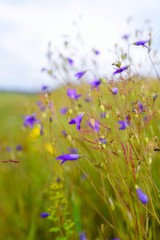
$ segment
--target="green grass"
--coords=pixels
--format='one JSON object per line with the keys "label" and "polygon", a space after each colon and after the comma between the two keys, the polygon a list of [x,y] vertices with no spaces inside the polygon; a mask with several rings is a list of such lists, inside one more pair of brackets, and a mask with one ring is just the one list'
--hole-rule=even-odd
{"label": "green grass", "polygon": [[[121,82],[117,83],[120,92],[114,97],[108,89],[113,86],[108,83],[103,83],[99,91],[90,89],[85,85],[77,87],[77,92],[84,95],[78,102],[70,100],[66,95],[66,89],[59,89],[46,97],[42,95],[0,94],[0,110],[1,114],[0,123],[0,160],[18,160],[19,163],[1,163],[0,170],[1,177],[0,186],[0,210],[1,214],[0,223],[1,239],[9,240],[22,239],[28,240],[59,239],[77,239],[80,232],[85,231],[88,239],[109,239],[116,237],[123,239],[160,239],[159,219],[160,211],[159,191],[160,185],[159,177],[160,173],[159,154],[160,141],[159,136],[160,129],[159,120],[159,98],[153,103],[153,97],[158,85],[157,81],[152,81],[146,80],[125,83]],[[31,137],[31,129],[23,127],[23,116],[34,113],[44,126],[44,135]],[[71,146],[78,149],[79,154],[85,156],[74,162],[66,162],[63,166],[55,160],[56,156],[66,153]],[[67,123],[79,113],[85,111],[81,131],[77,131],[75,126]],[[139,185],[149,197],[149,203],[145,206],[137,199],[135,185]],[[100,132],[96,133],[88,127],[87,121],[93,118],[100,121]],[[131,118],[131,125],[123,131],[119,130],[118,120],[124,119],[129,114]],[[46,106],[51,100],[53,105],[42,113],[35,104],[37,100],[42,100]],[[74,222],[73,233],[70,238],[64,237],[70,234],[68,228],[63,228],[69,218]],[[137,108],[138,99],[145,105],[145,110],[142,114],[131,111],[133,107]],[[69,106],[70,111],[64,117],[59,113],[60,107]],[[40,218],[40,212],[51,212],[50,220]],[[107,144],[103,146],[99,144],[98,139],[102,136],[106,138]],[[84,102],[84,98],[88,93],[93,101],[89,103]],[[62,212],[56,208],[65,202],[66,210]],[[107,118],[101,119],[100,114],[104,108],[107,113]],[[20,143],[23,147],[23,152],[18,152],[14,149]],[[56,226],[61,231],[52,233],[48,230]],[[53,153],[47,151],[46,144],[53,146]],[[66,138],[61,133],[62,129],[68,133]],[[147,122],[142,121],[144,116],[148,117]],[[12,148],[11,152],[6,151],[7,146]],[[61,178],[60,184],[55,180]],[[54,185],[54,190],[49,188]],[[48,121],[52,117],[52,122]],[[155,147],[159,150],[154,151]]]}

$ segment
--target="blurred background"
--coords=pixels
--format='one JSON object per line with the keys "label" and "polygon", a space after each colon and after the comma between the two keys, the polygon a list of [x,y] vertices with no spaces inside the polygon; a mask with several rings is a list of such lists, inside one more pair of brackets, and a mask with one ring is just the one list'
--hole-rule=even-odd
{"label": "blurred background", "polygon": [[[124,39],[125,35],[132,36],[128,39],[128,43],[135,42],[135,35],[130,34],[137,30],[143,29],[142,40],[147,39],[148,35],[148,31],[152,31],[153,43],[153,49],[160,50],[160,37],[158,33],[159,29],[159,14],[160,4],[159,0],[111,0],[62,0],[58,1],[54,0],[0,0],[0,91],[15,91],[30,92],[39,91],[43,85],[53,86],[53,88],[57,86],[57,82],[53,79],[45,74],[40,70],[47,66],[47,51],[48,43],[50,43],[53,49],[57,49],[57,51],[62,51],[61,46],[64,41],[71,41],[73,46],[81,45],[81,49],[78,56],[87,56],[91,50],[96,49],[102,54],[99,58],[101,67],[100,71],[109,75],[113,70],[112,63],[116,60],[112,53],[115,43],[121,43]],[[143,50],[142,54],[134,52],[135,59],[139,60],[145,56]]]}

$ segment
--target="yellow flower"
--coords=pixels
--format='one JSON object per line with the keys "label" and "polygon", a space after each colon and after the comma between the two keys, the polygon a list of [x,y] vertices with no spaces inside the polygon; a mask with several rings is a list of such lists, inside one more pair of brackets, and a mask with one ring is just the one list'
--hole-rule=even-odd
{"label": "yellow flower", "polygon": [[45,146],[45,150],[49,153],[53,155],[55,154],[55,150],[52,144],[50,143],[46,143]]}
{"label": "yellow flower", "polygon": [[28,136],[29,141],[30,140],[34,140],[37,139],[40,135],[40,125],[37,125],[33,128],[32,128]]}

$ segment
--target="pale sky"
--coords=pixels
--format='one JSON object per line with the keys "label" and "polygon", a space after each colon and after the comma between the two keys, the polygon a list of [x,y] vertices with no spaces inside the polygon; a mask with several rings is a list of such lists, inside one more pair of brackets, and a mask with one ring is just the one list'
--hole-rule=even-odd
{"label": "pale sky", "polygon": [[[54,85],[54,80],[49,78],[46,74],[41,72],[41,68],[47,66],[46,54],[48,42],[51,41],[54,47],[60,46],[62,39],[62,35],[67,34],[71,39],[75,39],[76,31],[73,22],[79,22],[79,27],[85,46],[88,51],[93,47],[99,49],[106,57],[106,71],[111,68],[111,63],[108,49],[112,50],[115,43],[121,41],[121,35],[131,32],[135,29],[144,29],[146,19],[150,19],[153,30],[153,39],[154,47],[159,50],[160,48],[159,16],[160,0],[78,0],[4,0],[0,0],[0,89],[5,88],[32,90],[40,89],[43,84],[48,85]],[[134,17],[129,28],[125,20],[130,16]],[[148,33],[144,31],[144,38],[146,39]],[[77,19],[81,16],[81,20]]]}

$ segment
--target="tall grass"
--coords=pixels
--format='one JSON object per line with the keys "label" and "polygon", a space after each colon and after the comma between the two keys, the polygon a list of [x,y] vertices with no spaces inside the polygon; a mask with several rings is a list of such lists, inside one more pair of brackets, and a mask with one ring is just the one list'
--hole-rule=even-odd
{"label": "tall grass", "polygon": [[[160,145],[159,133],[160,129],[159,122],[159,79],[142,79],[132,74],[131,63],[124,65],[128,59],[122,59],[115,63],[116,69],[110,81],[105,78],[94,79],[91,84],[84,83],[78,86],[69,84],[52,93],[47,88],[40,94],[36,96],[28,96],[0,95],[4,103],[0,105],[2,116],[1,121],[1,177],[0,188],[1,192],[0,205],[1,217],[0,222],[2,239],[54,239],[58,240],[73,239],[122,239],[126,240],[145,239],[160,239],[160,233],[160,189],[160,183],[159,179],[160,169],[159,159]],[[72,95],[68,89],[77,91]],[[144,51],[150,50],[150,44],[147,50],[144,46]],[[22,145],[19,150],[16,145]]]}

